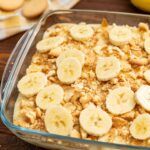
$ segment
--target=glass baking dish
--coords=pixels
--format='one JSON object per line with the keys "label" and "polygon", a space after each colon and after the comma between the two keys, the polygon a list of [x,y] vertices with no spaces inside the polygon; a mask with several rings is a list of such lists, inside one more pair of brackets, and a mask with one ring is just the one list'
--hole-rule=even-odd
{"label": "glass baking dish", "polygon": [[83,10],[60,10],[56,11],[51,11],[44,15],[37,25],[33,26],[29,31],[24,34],[17,44],[12,53],[7,63],[3,76],[1,84],[1,118],[3,122],[15,135],[24,140],[30,143],[46,148],[53,148],[71,150],[75,149],[84,150],[99,150],[127,149],[132,149],[149,150],[150,147],[146,147],[126,145],[117,144],[102,142],[87,140],[83,140],[75,138],[64,136],[56,135],[40,131],[34,130],[29,129],[14,125],[12,121],[14,106],[18,93],[17,87],[16,85],[18,81],[25,73],[26,68],[30,63],[32,57],[36,50],[35,46],[38,41],[42,38],[43,34],[46,29],[54,24],[59,23],[80,23],[78,22],[94,23],[99,24],[103,17],[108,20],[110,24],[114,22],[118,24],[127,24],[132,26],[136,26],[140,22],[145,22],[150,24],[150,16],[148,15],[131,14],[127,13],[111,12],[105,11]]}

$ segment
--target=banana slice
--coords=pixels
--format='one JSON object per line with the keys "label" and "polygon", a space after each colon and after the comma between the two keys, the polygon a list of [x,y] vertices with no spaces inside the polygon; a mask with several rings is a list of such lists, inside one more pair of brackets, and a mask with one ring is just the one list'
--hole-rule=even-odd
{"label": "banana slice", "polygon": [[144,72],[144,77],[147,82],[150,83],[150,70],[148,70]]}
{"label": "banana slice", "polygon": [[129,42],[132,38],[132,33],[130,29],[124,26],[116,26],[112,28],[109,33],[109,37],[110,41],[113,45],[120,46],[126,44],[130,43]]}
{"label": "banana slice", "polygon": [[136,139],[143,140],[150,138],[150,115],[148,114],[142,114],[138,116],[137,116],[132,123],[130,127],[130,132],[132,136]]}
{"label": "banana slice", "polygon": [[80,114],[79,121],[82,128],[89,134],[96,136],[100,136],[107,133],[110,129],[112,126],[112,120],[110,116],[104,111],[101,108],[97,107],[88,107],[83,110],[82,111]]}
{"label": "banana slice", "polygon": [[69,84],[70,84],[76,81],[81,75],[82,70],[82,66],[78,59],[73,57],[67,57],[69,58],[64,58],[66,59],[62,60],[58,67],[57,74],[59,80],[64,83]]}
{"label": "banana slice", "polygon": [[44,120],[47,131],[50,133],[62,135],[69,135],[72,130],[73,126],[73,119],[71,114],[68,110],[63,107],[59,105],[51,105],[46,111]]}
{"label": "banana slice", "polygon": [[144,44],[144,48],[147,53],[150,54],[150,37],[149,37],[145,39]]}
{"label": "banana slice", "polygon": [[13,122],[16,126],[17,125],[25,127],[29,127],[30,121],[29,121],[27,116],[29,115],[27,113],[23,113],[23,110],[25,110],[29,113],[31,113],[31,111],[34,116],[35,117],[36,117],[34,112],[32,111],[34,108],[34,101],[30,100],[21,94],[19,94],[15,103],[13,117]]}
{"label": "banana slice", "polygon": [[21,108],[21,101],[23,100],[27,101],[28,99],[22,95],[20,94],[19,94],[15,103],[13,117],[13,122],[16,123],[18,119],[22,119],[21,112],[20,114]]}
{"label": "banana slice", "polygon": [[44,87],[47,83],[47,78],[45,74],[41,72],[37,72],[35,73],[31,73],[26,75],[22,77],[20,81],[19,81],[17,86],[19,91],[20,91],[20,93],[28,97],[32,96],[36,94],[42,89],[44,88]]}
{"label": "banana slice", "polygon": [[38,106],[43,109],[46,109],[50,106],[48,105],[55,104],[61,104],[59,103],[63,100],[64,92],[64,91],[62,87],[56,84],[53,84],[49,86],[44,88],[37,94],[36,101],[37,106]]}
{"label": "banana slice", "polygon": [[107,81],[117,76],[119,73],[121,69],[121,65],[119,60],[115,57],[113,56],[109,56],[111,57],[100,57],[97,63],[96,68],[96,73],[98,80],[103,81]]}
{"label": "banana slice", "polygon": [[110,92],[107,96],[106,99],[106,107],[109,111],[110,112],[113,114],[118,115],[126,113],[130,111],[134,108],[136,104],[134,96],[134,93],[130,88],[126,87],[119,87],[111,91]]}
{"label": "banana slice", "polygon": [[36,47],[38,51],[42,53],[50,51],[52,49],[57,47],[62,44],[65,40],[65,38],[61,36],[55,36],[57,37],[52,37],[45,39],[42,40],[37,43]]}
{"label": "banana slice", "polygon": [[150,86],[146,85],[143,85],[136,91],[135,96],[136,100],[139,105],[141,105],[141,108],[142,106],[145,110],[150,111]]}
{"label": "banana slice", "polygon": [[60,54],[61,55],[57,58],[56,63],[58,67],[60,63],[63,59],[70,57],[73,57],[78,59],[81,64],[83,65],[85,61],[85,54],[82,52],[78,50],[74,49],[69,49],[71,50],[67,50]]}
{"label": "banana slice", "polygon": [[89,26],[87,25],[79,24],[81,25],[75,25],[70,29],[70,33],[73,39],[77,40],[78,41],[83,41],[88,39],[92,37],[94,33],[93,29]]}

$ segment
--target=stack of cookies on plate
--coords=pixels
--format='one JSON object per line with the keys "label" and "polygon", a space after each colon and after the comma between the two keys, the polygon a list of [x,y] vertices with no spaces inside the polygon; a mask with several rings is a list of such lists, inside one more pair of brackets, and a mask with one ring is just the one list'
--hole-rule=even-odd
{"label": "stack of cookies on plate", "polygon": [[49,10],[68,9],[72,8],[79,0],[66,0],[68,1],[62,0],[0,0],[0,31],[1,29],[0,40],[1,40],[5,39],[20,32],[25,31],[29,29],[37,22],[39,18]]}
{"label": "stack of cookies on plate", "polygon": [[12,12],[16,11],[21,10],[22,15],[27,18],[34,18],[40,16],[48,7],[48,1],[46,0],[11,0],[13,1],[7,0],[0,0],[0,9],[7,12]]}

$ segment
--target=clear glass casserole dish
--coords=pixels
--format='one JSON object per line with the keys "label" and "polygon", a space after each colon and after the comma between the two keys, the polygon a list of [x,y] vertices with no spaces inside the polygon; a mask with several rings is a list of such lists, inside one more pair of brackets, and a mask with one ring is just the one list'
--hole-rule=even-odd
{"label": "clear glass casserole dish", "polygon": [[145,15],[133,14],[113,12],[102,11],[84,10],[61,10],[55,11],[50,12],[43,16],[39,23],[30,30],[26,32],[17,44],[12,53],[7,63],[3,76],[1,86],[1,118],[4,123],[15,135],[24,140],[30,143],[46,148],[70,149],[82,149],[86,150],[93,149],[134,149],[146,150],[150,149],[149,147],[134,146],[117,144],[87,140],[82,140],[80,139],[57,135],[35,130],[33,130],[14,125],[12,122],[13,118],[13,114],[14,106],[18,93],[17,87],[17,83],[19,80],[25,73],[26,68],[29,66],[32,57],[36,50],[35,47],[36,43],[41,39],[45,30],[49,27],[57,23],[76,23],[83,22],[95,24],[98,24],[102,18],[106,18],[109,22],[109,23],[126,24],[133,26],[137,26],[139,22],[145,22],[150,24],[150,15]]}

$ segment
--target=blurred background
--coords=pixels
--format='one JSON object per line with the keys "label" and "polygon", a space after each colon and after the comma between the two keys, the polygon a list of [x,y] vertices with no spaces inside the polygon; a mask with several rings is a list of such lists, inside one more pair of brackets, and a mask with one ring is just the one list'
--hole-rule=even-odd
{"label": "blurred background", "polygon": [[[150,15],[150,0],[0,0],[0,81],[7,61],[14,47],[18,41],[25,32],[25,31],[30,29],[34,24],[36,24],[40,17],[48,11],[52,10],[63,9],[87,9],[100,10],[115,11],[122,12],[137,13],[146,14]],[[0,150],[36,150],[42,150],[42,148],[39,148],[26,143],[19,139],[11,133],[6,128],[0,121]]]}

